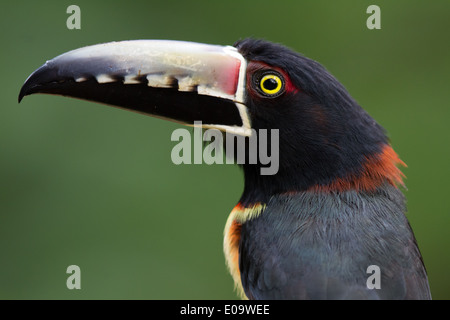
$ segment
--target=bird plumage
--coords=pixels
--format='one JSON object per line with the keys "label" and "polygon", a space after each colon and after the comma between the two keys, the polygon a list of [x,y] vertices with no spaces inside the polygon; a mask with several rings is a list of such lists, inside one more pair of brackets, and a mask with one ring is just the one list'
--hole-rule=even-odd
{"label": "bird plumage", "polygon": [[[323,192],[309,191],[276,195],[269,200],[264,211],[257,217],[242,224],[239,254],[241,259],[239,263],[243,288],[248,298],[255,299],[429,299],[427,278],[418,249],[409,225],[404,215],[404,198],[400,190],[389,184],[385,184],[373,192],[346,191],[342,192]],[[373,264],[381,269],[381,289],[369,289],[366,282],[369,276],[366,269]]]}
{"label": "bird plumage", "polygon": [[[431,299],[427,276],[414,235],[404,214],[406,210],[404,196],[397,186],[403,184],[399,165],[404,165],[390,145],[384,129],[369,116],[331,74],[318,63],[279,45],[260,40],[247,39],[234,44],[249,62],[247,80],[247,105],[250,110],[253,128],[280,129],[280,168],[278,174],[271,176],[258,175],[258,165],[244,165],[245,188],[239,204],[241,211],[256,205],[265,207],[257,215],[249,216],[245,219],[235,220],[230,216],[225,233],[231,232],[234,245],[233,260],[238,255],[239,274],[236,270],[236,262],[228,264],[236,281],[241,281],[243,291],[249,299]],[[263,99],[252,93],[252,74],[261,69],[274,69],[283,72],[289,87],[282,97]],[[381,271],[381,289],[369,289],[366,282],[369,276],[366,269],[371,265],[379,266]]]}

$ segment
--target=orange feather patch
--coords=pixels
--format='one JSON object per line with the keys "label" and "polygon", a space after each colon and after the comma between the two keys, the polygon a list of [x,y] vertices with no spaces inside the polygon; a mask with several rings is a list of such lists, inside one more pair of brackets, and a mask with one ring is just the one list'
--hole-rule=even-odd
{"label": "orange feather patch", "polygon": [[224,251],[228,268],[234,280],[236,288],[242,298],[246,298],[241,282],[239,266],[239,247],[241,235],[242,224],[247,221],[256,217],[265,209],[265,205],[256,202],[253,206],[247,207],[244,206],[240,203],[238,203],[231,212],[226,224],[224,232]]}
{"label": "orange feather patch", "polygon": [[327,192],[337,191],[342,192],[351,190],[362,191],[374,191],[385,182],[387,182],[394,186],[399,184],[404,186],[403,179],[405,176],[397,166],[401,165],[406,167],[406,165],[399,157],[390,145],[386,145],[379,154],[367,157],[360,174],[353,174],[343,178],[339,178],[327,185],[310,187],[310,191]]}

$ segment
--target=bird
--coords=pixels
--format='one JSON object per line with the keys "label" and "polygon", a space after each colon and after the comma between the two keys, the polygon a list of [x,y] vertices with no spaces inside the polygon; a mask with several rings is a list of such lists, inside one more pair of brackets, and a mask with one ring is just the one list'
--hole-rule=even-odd
{"label": "bird", "polygon": [[[25,96],[38,93],[60,95],[97,102],[191,126],[200,120],[202,129],[209,128],[245,139],[246,161],[241,165],[245,182],[242,195],[226,220],[223,249],[227,266],[239,295],[244,299],[379,300],[432,299],[426,269],[415,236],[406,216],[406,200],[402,191],[404,175],[399,167],[406,166],[394,150],[385,130],[365,111],[338,80],[321,64],[283,45],[262,39],[244,38],[231,45],[214,45],[185,41],[163,40],[127,40],[91,45],[64,53],[48,61],[27,78],[19,93],[19,103]],[[269,145],[270,150],[278,149],[278,165],[276,174],[263,174],[262,169],[267,165],[259,159],[249,164],[249,142],[252,137],[261,136],[262,132],[277,136],[276,146]]]}

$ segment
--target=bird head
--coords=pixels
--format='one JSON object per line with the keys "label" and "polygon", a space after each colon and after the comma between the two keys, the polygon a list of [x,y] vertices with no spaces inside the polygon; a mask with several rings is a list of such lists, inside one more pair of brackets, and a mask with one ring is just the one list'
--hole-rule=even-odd
{"label": "bird head", "polygon": [[360,107],[339,81],[317,62],[281,45],[262,40],[247,39],[236,42],[233,46],[220,46],[178,41],[156,40],[141,40],[114,42],[84,47],[61,55],[47,62],[28,77],[19,94],[19,103],[24,96],[36,93],[56,94],[94,101],[190,125],[199,120],[204,128],[213,128],[235,135],[247,137],[258,135],[261,130],[278,130],[279,168],[275,175],[261,175],[261,162],[243,164],[246,185],[240,203],[266,202],[272,194],[303,191],[312,189],[327,192],[351,190],[370,191],[387,182],[392,184],[401,183],[402,177],[397,165],[402,163],[390,146],[383,128]]}

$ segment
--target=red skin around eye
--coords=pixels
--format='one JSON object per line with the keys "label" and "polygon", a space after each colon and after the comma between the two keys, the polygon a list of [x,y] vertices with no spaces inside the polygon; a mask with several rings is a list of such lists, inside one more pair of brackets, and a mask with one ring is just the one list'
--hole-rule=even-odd
{"label": "red skin around eye", "polygon": [[260,70],[275,70],[283,76],[285,83],[285,93],[295,94],[301,90],[295,86],[286,72],[282,69],[278,67],[274,67],[267,64],[263,62],[257,61],[250,61],[247,66],[247,90],[252,97],[261,97],[254,89],[251,85],[252,81],[252,75],[256,72]]}

